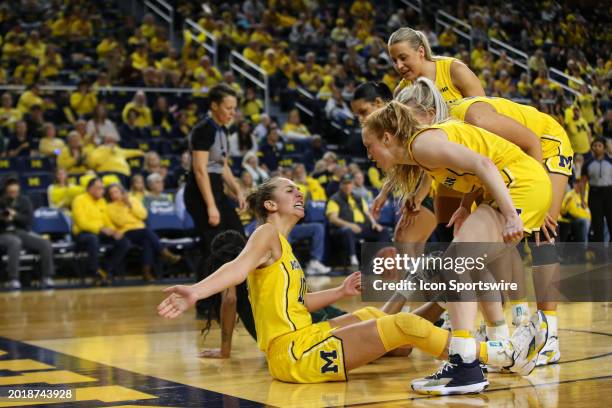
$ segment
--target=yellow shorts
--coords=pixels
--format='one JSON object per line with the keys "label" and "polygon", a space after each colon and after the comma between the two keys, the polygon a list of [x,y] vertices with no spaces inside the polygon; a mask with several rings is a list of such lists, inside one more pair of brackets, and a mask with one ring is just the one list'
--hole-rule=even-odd
{"label": "yellow shorts", "polygon": [[333,381],[346,381],[347,377],[345,369],[342,340],[334,336],[329,322],[321,322],[278,337],[271,342],[267,353],[268,368],[273,377],[281,381],[295,383],[317,383]]}
{"label": "yellow shorts", "polygon": [[561,125],[555,121],[551,120],[547,130],[541,137],[542,150],[543,154],[543,163],[549,172],[568,176],[572,176],[572,162],[574,153],[569,138]]}
{"label": "yellow shorts", "polygon": [[[543,222],[552,202],[552,187],[550,179],[543,167],[534,158],[528,157],[511,163],[500,171],[509,191],[514,205],[523,223],[524,231],[529,234],[539,230]],[[493,206],[497,207],[488,193],[484,195],[484,201]]]}

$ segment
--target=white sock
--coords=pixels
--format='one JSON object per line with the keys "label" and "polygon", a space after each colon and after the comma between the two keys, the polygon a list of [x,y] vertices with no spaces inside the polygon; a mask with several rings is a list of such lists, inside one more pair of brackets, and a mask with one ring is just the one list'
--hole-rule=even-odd
{"label": "white sock", "polygon": [[474,337],[452,337],[450,342],[449,349],[449,355],[453,355],[456,354],[460,355],[464,363],[471,363],[476,360],[476,343]]}
{"label": "white sock", "polygon": [[545,313],[548,324],[548,333],[549,337],[558,337],[558,318],[556,315],[552,315]]}
{"label": "white sock", "polygon": [[350,261],[351,265],[357,265],[359,264],[358,257],[357,259],[356,255],[351,255],[350,257]]}
{"label": "white sock", "polygon": [[[487,357],[487,365],[498,367],[506,367],[512,365],[512,360],[510,356],[508,356],[504,349],[502,341],[488,341],[484,344],[486,344]],[[481,345],[482,348],[482,342]]]}
{"label": "white sock", "polygon": [[510,337],[508,324],[504,324],[497,326],[486,327],[486,331],[487,339],[493,341],[499,341],[507,339]]}

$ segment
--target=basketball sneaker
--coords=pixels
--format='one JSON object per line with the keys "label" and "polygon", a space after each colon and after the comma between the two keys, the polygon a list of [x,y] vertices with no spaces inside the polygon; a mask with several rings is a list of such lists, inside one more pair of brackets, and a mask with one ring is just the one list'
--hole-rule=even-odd
{"label": "basketball sneaker", "polygon": [[560,361],[560,357],[561,355],[559,345],[559,341],[557,336],[550,336],[541,351],[540,351],[537,359],[536,366],[543,366],[549,364],[554,364]]}
{"label": "basketball sneaker", "polygon": [[460,355],[457,354],[449,356],[449,362],[443,363],[437,372],[424,378],[413,380],[411,384],[412,389],[420,394],[439,395],[469,394],[482,392],[489,384],[481,368],[478,360],[468,363],[464,363]]}
{"label": "basketball sneaker", "polygon": [[489,366],[501,367],[523,376],[529,375],[535,367],[538,356],[548,339],[548,325],[546,317],[542,311],[535,312],[528,323],[517,328],[509,340],[487,342],[488,362]]}
{"label": "basketball sneaker", "polygon": [[518,304],[513,304],[511,309],[512,313],[512,324],[516,327],[521,326],[529,321],[530,317],[529,308],[526,303],[516,303]]}

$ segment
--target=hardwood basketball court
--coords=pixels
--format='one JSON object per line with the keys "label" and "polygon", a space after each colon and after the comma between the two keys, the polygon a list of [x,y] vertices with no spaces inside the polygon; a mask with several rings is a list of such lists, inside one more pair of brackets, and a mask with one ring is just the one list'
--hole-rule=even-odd
{"label": "hardwood basketball court", "polygon": [[[96,406],[178,406],[235,407],[266,406],[289,407],[354,406],[453,406],[574,407],[607,406],[612,388],[612,303],[584,303],[562,304],[559,309],[562,360],[560,364],[536,369],[529,377],[489,373],[490,387],[481,396],[429,397],[416,394],[410,390],[410,380],[431,373],[439,363],[416,350],[410,357],[384,358],[350,373],[350,382],[307,385],[288,384],[271,380],[264,358],[247,332],[240,325],[235,334],[232,359],[222,360],[196,358],[203,345],[199,333],[202,323],[194,319],[194,311],[169,322],[157,316],[155,306],[163,299],[162,286],[139,286],[92,289],[74,289],[0,294],[0,387],[43,387],[49,384],[63,384],[76,392],[76,400],[53,403],[49,406],[83,407]],[[205,343],[209,347],[218,347],[220,332],[215,326]],[[339,304],[345,309],[352,310],[364,305],[353,301]],[[3,399],[0,406],[34,405],[30,402],[17,403]]]}

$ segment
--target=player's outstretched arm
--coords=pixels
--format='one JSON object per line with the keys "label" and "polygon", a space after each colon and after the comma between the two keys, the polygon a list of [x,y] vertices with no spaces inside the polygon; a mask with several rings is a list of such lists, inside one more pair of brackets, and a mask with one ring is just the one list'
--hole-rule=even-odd
{"label": "player's outstretched arm", "polygon": [[175,318],[194,304],[197,300],[204,299],[230,287],[235,286],[244,281],[249,273],[270,259],[272,245],[278,238],[278,234],[272,225],[263,225],[252,234],[245,247],[236,259],[225,264],[212,274],[203,280],[191,286],[179,285],[167,288],[163,291],[170,295],[158,305],[158,314],[163,317],[170,318]]}
{"label": "player's outstretched arm", "polygon": [[305,299],[305,305],[309,312],[315,311],[323,308],[345,297],[357,295],[361,293],[361,273],[357,271],[348,276],[344,281],[342,285],[331,289],[306,294]]}

